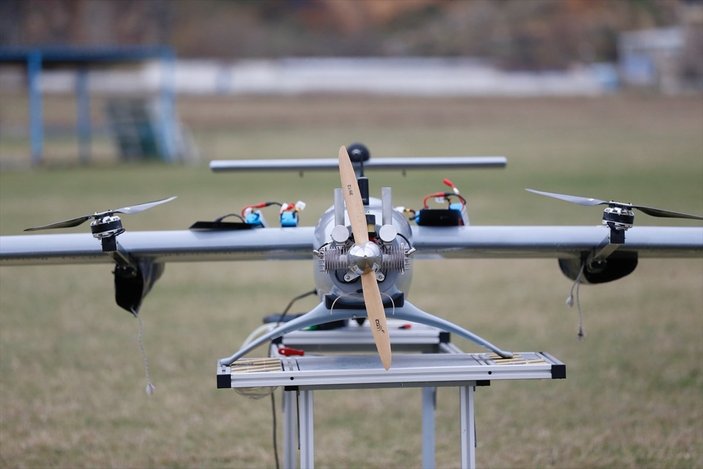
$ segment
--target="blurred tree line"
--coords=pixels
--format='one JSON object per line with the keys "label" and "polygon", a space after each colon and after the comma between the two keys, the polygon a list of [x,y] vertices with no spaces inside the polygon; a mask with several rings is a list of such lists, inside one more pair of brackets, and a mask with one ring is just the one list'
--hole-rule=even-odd
{"label": "blurred tree line", "polygon": [[560,69],[574,64],[616,60],[617,36],[622,31],[681,24],[691,5],[703,6],[698,0],[0,0],[0,45],[67,45],[170,44],[181,57],[210,57],[228,59],[293,56],[459,56],[484,58],[506,69]]}

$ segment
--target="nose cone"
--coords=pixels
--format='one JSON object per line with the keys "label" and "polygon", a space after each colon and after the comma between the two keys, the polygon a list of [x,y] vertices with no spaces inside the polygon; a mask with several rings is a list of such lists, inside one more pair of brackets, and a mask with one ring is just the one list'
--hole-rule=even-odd
{"label": "nose cone", "polygon": [[382,253],[379,246],[372,242],[367,242],[361,245],[356,244],[349,250],[348,257],[350,265],[354,267],[354,270],[358,269],[358,273],[364,273],[370,271],[376,271],[380,268],[382,260]]}

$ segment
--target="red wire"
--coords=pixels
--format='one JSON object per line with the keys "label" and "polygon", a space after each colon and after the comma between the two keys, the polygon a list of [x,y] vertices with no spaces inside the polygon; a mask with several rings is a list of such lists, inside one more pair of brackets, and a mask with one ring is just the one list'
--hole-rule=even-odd
{"label": "red wire", "polygon": [[286,206],[288,207],[284,210],[281,210],[281,212],[286,211],[297,211],[295,203],[283,203],[282,202],[281,207]]}
{"label": "red wire", "polygon": [[466,200],[460,195],[454,193],[444,192],[439,192],[427,195],[423,200],[423,208],[428,209],[427,201],[431,198],[442,197],[448,202],[450,197],[457,197],[461,202],[464,207],[466,204]]}
{"label": "red wire", "polygon": [[248,209],[264,208],[272,204],[269,202],[262,202],[256,204],[245,206],[241,211],[241,215],[244,216],[247,209]]}
{"label": "red wire", "polygon": [[427,195],[423,200],[423,206],[425,209],[429,208],[427,204],[427,202],[430,198],[443,197],[446,199],[448,195],[453,195],[453,194],[445,192],[438,192]]}

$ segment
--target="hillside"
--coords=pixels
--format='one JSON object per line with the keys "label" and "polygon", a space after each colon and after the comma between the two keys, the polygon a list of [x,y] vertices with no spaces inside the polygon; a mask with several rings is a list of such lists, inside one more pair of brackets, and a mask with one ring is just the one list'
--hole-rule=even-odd
{"label": "hillside", "polygon": [[85,45],[166,43],[174,46],[180,56],[227,58],[301,56],[466,56],[486,58],[505,68],[538,69],[566,67],[575,62],[584,63],[614,60],[616,53],[616,38],[619,31],[672,25],[684,22],[695,2],[678,2],[674,0],[406,0],[375,0],[371,1],[331,0],[250,1],[244,0],[154,0],[132,1],[76,0],[4,0],[0,5],[0,45],[56,44]]}

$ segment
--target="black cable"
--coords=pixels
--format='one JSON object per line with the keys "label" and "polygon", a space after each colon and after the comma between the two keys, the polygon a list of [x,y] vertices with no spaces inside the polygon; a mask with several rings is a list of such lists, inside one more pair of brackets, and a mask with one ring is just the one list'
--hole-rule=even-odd
{"label": "black cable", "polygon": [[397,234],[405,240],[408,245],[408,247],[412,248],[412,245],[408,238],[404,235],[402,233],[398,232]]}
{"label": "black cable", "polygon": [[[272,439],[275,462],[276,469],[279,469],[280,465],[278,453],[277,434],[277,419],[276,414],[275,393],[273,390],[270,395],[271,397],[272,419]],[[305,297],[317,294],[317,290],[313,288],[313,290],[306,292],[295,297],[291,300],[280,315],[275,327],[279,326],[295,302]],[[270,349],[269,351],[269,357],[270,355]]]}
{"label": "black cable", "polygon": [[234,213],[231,213],[224,215],[214,220],[217,224],[218,223],[222,222],[225,218],[230,217],[234,217],[238,218],[241,222],[245,222],[244,218],[239,215],[239,214]]}
{"label": "black cable", "polygon": [[273,449],[275,461],[275,465],[276,469],[280,468],[279,456],[278,455],[277,432],[277,420],[276,413],[275,392],[271,392],[270,397],[271,397],[272,419],[273,424],[272,427],[272,433]]}
{"label": "black cable", "polygon": [[281,324],[295,302],[299,300],[308,296],[316,295],[318,290],[314,289],[313,290],[306,292],[295,297],[291,300],[285,308],[277,321],[276,326],[277,328]]}

